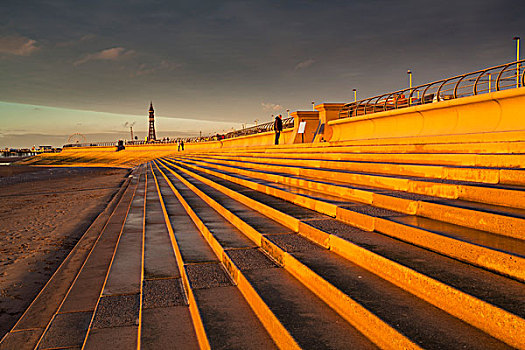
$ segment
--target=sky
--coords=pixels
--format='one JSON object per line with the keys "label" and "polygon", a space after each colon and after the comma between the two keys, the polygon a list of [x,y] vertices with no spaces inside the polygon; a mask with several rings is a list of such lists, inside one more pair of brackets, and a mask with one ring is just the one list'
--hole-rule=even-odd
{"label": "sky", "polygon": [[155,108],[157,135],[161,137],[197,136],[223,132],[271,120],[273,114],[286,114],[286,110],[310,110],[313,103],[353,101],[353,89],[363,98],[404,88],[407,84],[407,68],[412,71],[415,85],[516,60],[516,36],[525,37],[525,1],[521,0],[281,0],[240,1],[198,0],[1,0],[0,5],[0,148],[44,145],[63,146],[71,134],[80,133],[89,142],[129,139],[129,126],[133,125],[135,135],[143,138],[147,132],[147,111],[151,100]]}

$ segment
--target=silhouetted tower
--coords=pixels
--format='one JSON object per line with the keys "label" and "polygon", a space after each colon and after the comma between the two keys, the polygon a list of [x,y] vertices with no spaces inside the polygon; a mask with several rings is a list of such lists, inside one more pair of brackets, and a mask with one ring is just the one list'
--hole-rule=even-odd
{"label": "silhouetted tower", "polygon": [[156,139],[155,131],[154,118],[154,111],[153,106],[151,101],[149,109],[149,131],[147,141],[155,141]]}

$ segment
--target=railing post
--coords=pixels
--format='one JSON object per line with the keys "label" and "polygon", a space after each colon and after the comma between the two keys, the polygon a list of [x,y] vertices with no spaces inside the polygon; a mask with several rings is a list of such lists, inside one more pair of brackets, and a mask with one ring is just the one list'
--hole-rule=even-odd
{"label": "railing post", "polygon": [[332,134],[328,127],[328,123],[329,121],[338,119],[340,110],[344,105],[344,103],[325,103],[315,106],[315,108],[319,114],[319,130],[313,142],[320,142],[329,141]]}

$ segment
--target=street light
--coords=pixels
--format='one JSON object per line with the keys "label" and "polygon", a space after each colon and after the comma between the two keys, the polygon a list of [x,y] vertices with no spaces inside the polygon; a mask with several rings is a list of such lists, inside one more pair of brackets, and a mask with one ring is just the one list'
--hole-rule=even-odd
{"label": "street light", "polygon": [[[519,52],[520,46],[519,48],[520,41],[520,37],[517,36],[512,39],[516,41],[516,61],[518,61],[519,61],[520,57]],[[519,87],[520,64],[517,62],[517,66],[516,81],[516,87]]]}
{"label": "street light", "polygon": [[357,100],[357,90],[355,89],[352,90],[354,94],[354,102],[358,101]]}
{"label": "street light", "polygon": [[412,89],[412,73],[410,69],[407,72],[407,73],[409,77],[409,88]]}

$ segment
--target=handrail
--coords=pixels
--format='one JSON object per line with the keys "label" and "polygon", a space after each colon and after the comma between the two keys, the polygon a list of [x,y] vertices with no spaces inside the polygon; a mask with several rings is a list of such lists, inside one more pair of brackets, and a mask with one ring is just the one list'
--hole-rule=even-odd
{"label": "handrail", "polygon": [[[232,131],[225,134],[217,134],[213,136],[203,137],[193,137],[185,138],[167,139],[152,141],[137,141],[139,140],[131,141],[124,141],[125,146],[134,145],[168,144],[177,144],[182,141],[186,143],[196,142],[213,141],[254,134],[273,130],[274,121],[273,121],[257,125],[252,127],[239,130]],[[64,148],[87,147],[115,147],[118,145],[118,141],[116,142],[101,142],[83,143],[67,144],[62,147]],[[293,127],[294,123],[294,117],[283,118],[283,129]]]}
{"label": "handrail", "polygon": [[[357,101],[348,103],[343,106],[339,113],[339,118],[344,118],[370,114],[389,110],[430,103],[507,89],[525,86],[525,59],[524,59],[455,76],[435,81],[421,85],[371,97]],[[482,77],[491,74],[488,80],[482,79]],[[492,81],[491,77],[497,74],[497,78]],[[516,69],[508,70],[513,65]],[[408,93],[408,98],[404,97]]]}
{"label": "handrail", "polygon": [[[345,104],[339,112],[339,118],[352,117],[407,107],[463,97],[518,87],[525,86],[525,59],[454,76],[417,86],[375,96]],[[273,130],[274,120],[266,123],[239,130],[235,130],[224,134],[217,134],[213,136],[169,139],[154,141],[125,141],[125,145],[166,144],[175,144],[181,141],[188,142],[194,142],[213,141],[266,132]],[[65,144],[63,148],[103,146],[108,147],[117,146],[117,142],[93,142],[87,143]],[[294,123],[294,117],[283,118],[283,129],[293,127]],[[507,70],[511,66],[516,66],[516,70]],[[462,87],[462,82],[473,82]],[[497,77],[494,81],[490,78],[497,73]],[[481,79],[486,75],[490,75],[488,80]],[[408,99],[404,96],[408,93]]]}
{"label": "handrail", "polygon": [[[273,129],[274,121],[273,121],[239,130],[232,131],[225,134],[224,137],[226,139],[242,136],[254,134],[263,132],[272,131]],[[282,119],[283,129],[293,127],[294,121],[294,117],[290,117]]]}

